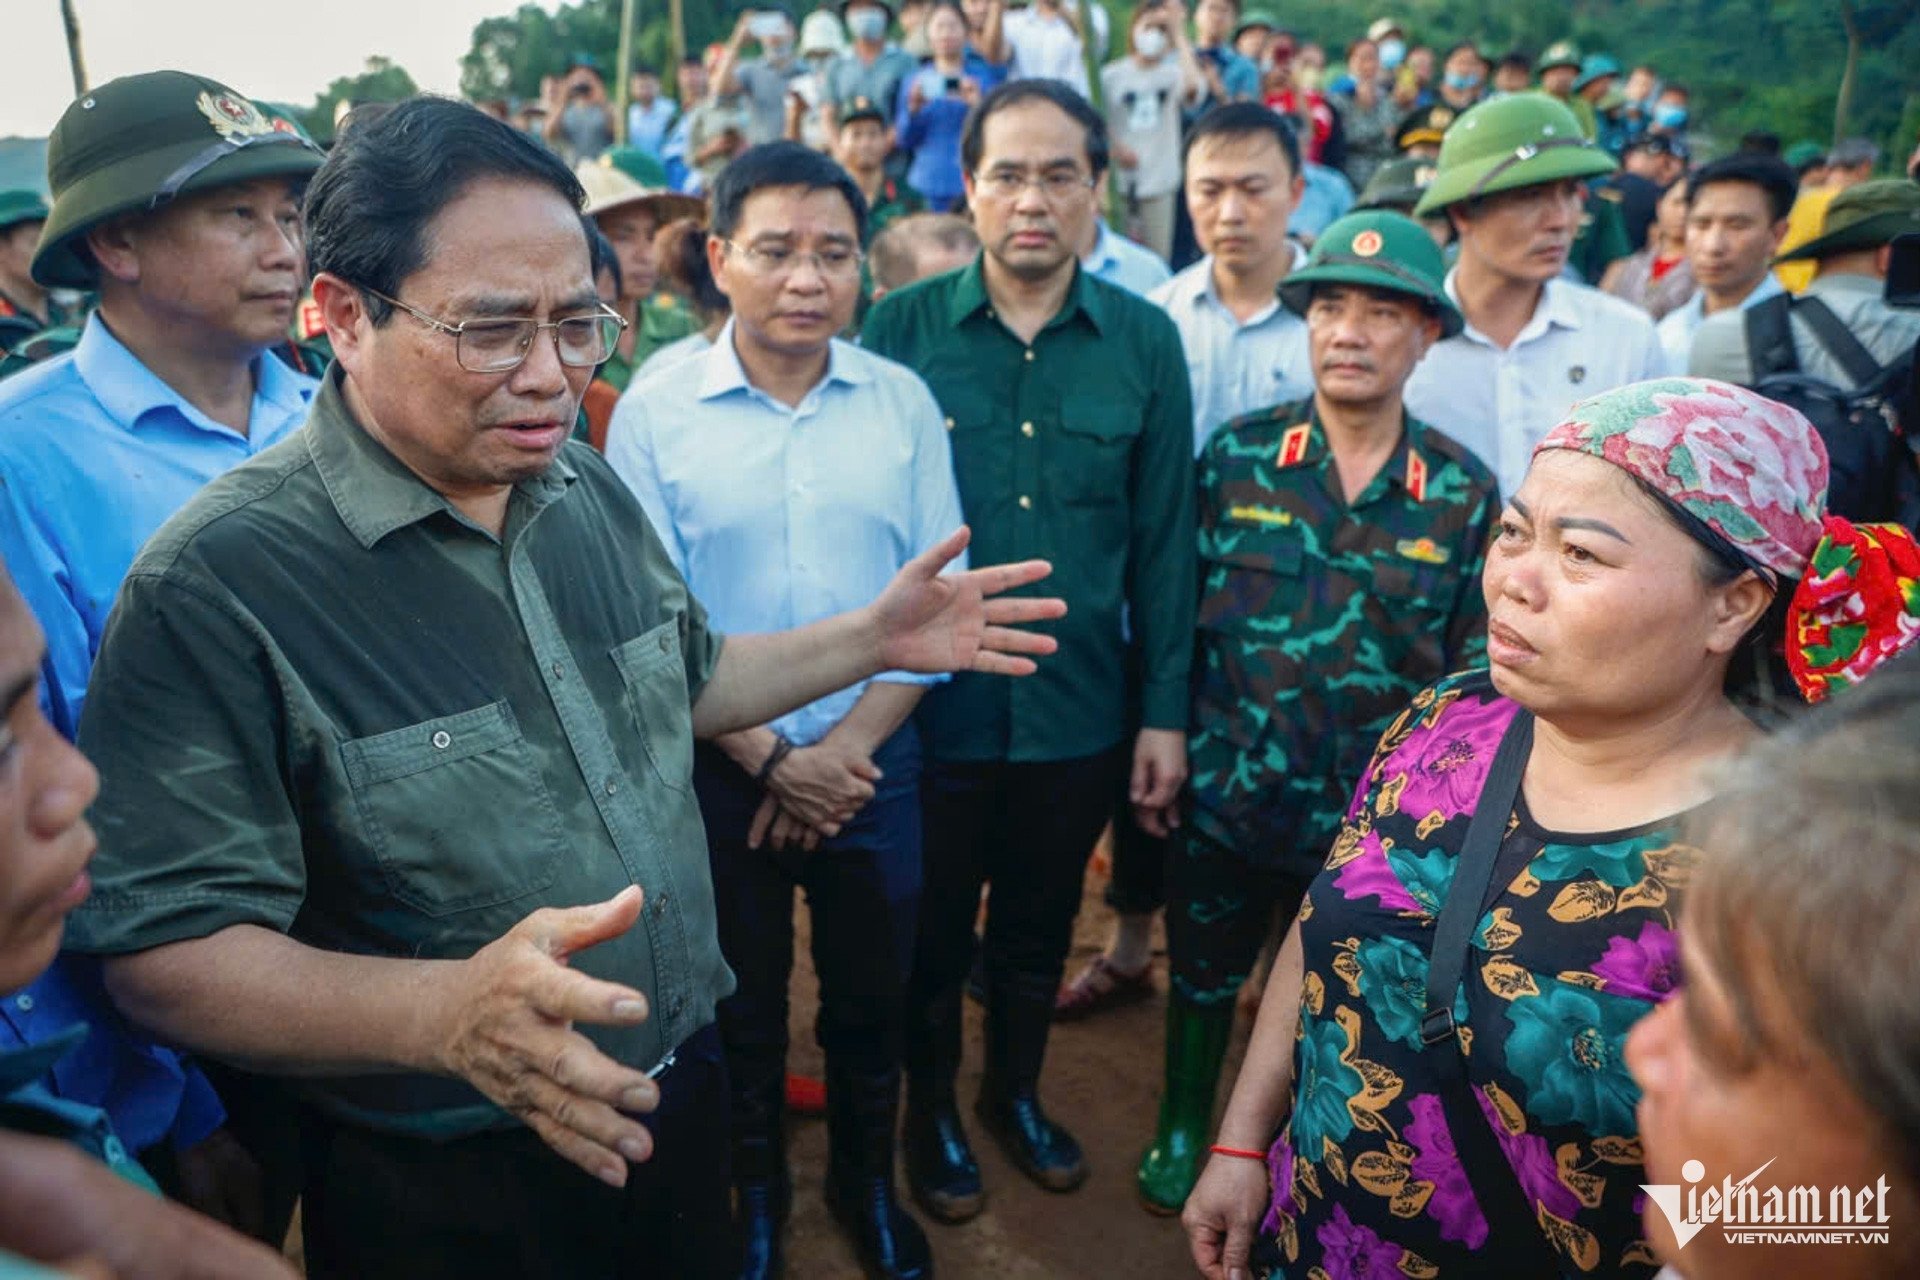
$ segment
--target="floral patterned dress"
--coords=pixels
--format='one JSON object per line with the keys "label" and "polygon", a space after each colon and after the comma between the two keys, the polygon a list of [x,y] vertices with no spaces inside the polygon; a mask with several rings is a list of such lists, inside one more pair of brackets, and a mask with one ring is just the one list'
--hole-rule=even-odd
{"label": "floral patterned dress", "polygon": [[[1435,1058],[1420,1039],[1430,944],[1473,812],[1503,733],[1517,712],[1481,671],[1453,677],[1420,694],[1383,738],[1325,868],[1314,882],[1300,916],[1305,967],[1290,1120],[1269,1154],[1275,1195],[1263,1230],[1276,1239],[1283,1277],[1355,1280],[1485,1274],[1499,1256],[1449,1133],[1434,1071]],[[1639,1096],[1622,1059],[1627,1032],[1678,982],[1674,916],[1695,852],[1675,842],[1678,818],[1626,831],[1568,836],[1540,829],[1520,801],[1505,836],[1499,866],[1520,868],[1495,895],[1475,931],[1455,1014],[1477,1098],[1567,1276],[1651,1276],[1658,1268],[1639,1227],[1641,1152],[1634,1109]]]}

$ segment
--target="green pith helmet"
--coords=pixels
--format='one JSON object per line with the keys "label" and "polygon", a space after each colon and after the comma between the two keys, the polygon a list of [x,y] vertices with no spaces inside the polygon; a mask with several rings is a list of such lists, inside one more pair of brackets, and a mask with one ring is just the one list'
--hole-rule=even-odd
{"label": "green pith helmet", "polygon": [[1537,65],[1537,70],[1543,73],[1550,69],[1561,66],[1580,68],[1583,56],[1577,46],[1571,40],[1563,40],[1551,44],[1545,51]]}
{"label": "green pith helmet", "polygon": [[1428,158],[1403,158],[1380,166],[1369,180],[1354,207],[1356,211],[1383,209],[1410,212],[1417,204],[1436,174],[1435,160]]}
{"label": "green pith helmet", "polygon": [[322,166],[323,154],[285,123],[272,120],[247,99],[212,79],[170,70],[123,77],[104,84],[70,104],[52,131],[47,148],[48,179],[54,197],[45,230],[31,267],[33,278],[44,287],[91,288],[96,284],[96,268],[82,243],[87,230],[112,217],[161,205],[177,196],[264,177],[306,178]]}
{"label": "green pith helmet", "polygon": [[670,186],[664,165],[650,153],[641,148],[632,146],[614,146],[602,153],[598,163],[618,170],[650,190],[665,190]]}
{"label": "green pith helmet", "polygon": [[838,123],[842,126],[848,125],[858,120],[869,119],[879,122],[884,125],[890,123],[890,118],[885,108],[867,96],[861,95],[846,99],[839,104],[837,113]]}
{"label": "green pith helmet", "polygon": [[1621,65],[1615,58],[1603,53],[1596,53],[1585,56],[1580,65],[1580,73],[1573,86],[1575,92],[1581,91],[1596,80],[1609,77],[1619,77],[1622,73]]}
{"label": "green pith helmet", "polygon": [[0,233],[22,223],[32,221],[45,221],[49,211],[47,204],[37,192],[27,189],[0,190]]}
{"label": "green pith helmet", "polygon": [[1406,294],[1431,308],[1441,321],[1442,337],[1452,337],[1464,329],[1464,319],[1444,289],[1446,269],[1442,253],[1426,230],[1408,216],[1389,210],[1371,210],[1347,215],[1327,227],[1316,240],[1305,265],[1284,278],[1277,289],[1283,305],[1304,317],[1316,284],[1354,285]]}
{"label": "green pith helmet", "polygon": [[1907,178],[1882,178],[1857,184],[1836,195],[1826,210],[1821,235],[1776,258],[1775,262],[1812,261],[1842,253],[1876,249],[1901,235],[1920,232],[1920,185]]}
{"label": "green pith helmet", "polygon": [[1531,91],[1491,100],[1472,107],[1447,131],[1438,157],[1436,177],[1414,212],[1421,217],[1451,205],[1507,190],[1576,178],[1601,177],[1618,168],[1611,156],[1585,138],[1580,124],[1568,107],[1549,95]]}

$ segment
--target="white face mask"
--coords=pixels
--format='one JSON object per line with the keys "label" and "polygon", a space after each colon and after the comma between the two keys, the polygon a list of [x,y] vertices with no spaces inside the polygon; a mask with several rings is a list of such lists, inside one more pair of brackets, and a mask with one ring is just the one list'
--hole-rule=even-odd
{"label": "white face mask", "polygon": [[1396,38],[1390,38],[1379,43],[1378,52],[1381,63],[1388,70],[1396,69],[1404,59],[1407,50],[1404,41]]}
{"label": "white face mask", "polygon": [[1158,60],[1168,49],[1168,39],[1164,31],[1156,27],[1148,27],[1139,31],[1135,37],[1135,49],[1141,56],[1151,60]]}

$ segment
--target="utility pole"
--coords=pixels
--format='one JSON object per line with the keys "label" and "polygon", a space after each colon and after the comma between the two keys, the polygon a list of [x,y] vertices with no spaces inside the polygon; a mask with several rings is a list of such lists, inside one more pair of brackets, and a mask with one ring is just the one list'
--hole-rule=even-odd
{"label": "utility pole", "polygon": [[85,95],[89,86],[82,49],[79,23],[74,0],[61,0],[61,9],[64,23],[71,75],[76,98]]}
{"label": "utility pole", "polygon": [[624,146],[629,140],[629,99],[637,0],[621,0],[621,26],[618,44],[616,75],[616,91],[614,97],[616,112],[616,136]]}
{"label": "utility pole", "polygon": [[[679,65],[688,55],[683,0],[669,0],[670,29],[672,60],[672,67],[663,71],[663,78],[677,76]],[[691,109],[692,104],[682,103],[680,108],[683,112]],[[673,79],[668,79],[668,83],[674,83]]]}

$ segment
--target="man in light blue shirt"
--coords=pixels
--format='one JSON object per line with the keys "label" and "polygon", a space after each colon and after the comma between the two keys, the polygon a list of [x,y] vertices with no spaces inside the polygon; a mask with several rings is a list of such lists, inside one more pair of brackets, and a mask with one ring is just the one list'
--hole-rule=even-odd
{"label": "man in light blue shirt", "polygon": [[[286,436],[303,422],[315,384],[268,352],[286,336],[305,281],[298,198],[323,157],[308,143],[275,127],[251,102],[216,82],[172,70],[110,81],[68,108],[49,139],[48,166],[54,199],[31,272],[44,287],[96,290],[100,303],[73,351],[37,365],[0,386],[0,556],[46,636],[39,701],[55,729],[75,737],[93,660],[122,579],[143,543],[206,482]],[[167,1169],[188,1161],[224,1116],[202,1074],[166,1049],[127,1034],[100,1004],[98,987],[83,964],[63,955],[37,982],[7,999],[0,1049],[50,1044],[77,1024],[92,1024],[93,1034],[39,1083],[67,1102],[103,1107],[133,1150],[156,1152]]]}
{"label": "man in light blue shirt", "polygon": [[677,105],[673,99],[662,96],[660,77],[652,67],[638,65],[630,76],[630,100],[627,110],[628,116],[627,145],[639,148],[658,159],[665,139],[678,113]]}
{"label": "man in light blue shirt", "polygon": [[1786,291],[1770,267],[1786,234],[1798,184],[1794,172],[1779,158],[1738,152],[1703,166],[1688,179],[1686,249],[1687,262],[1699,287],[1691,298],[1661,319],[1656,329],[1673,373],[1684,373],[1688,369],[1696,332],[1707,315],[1744,310]]}
{"label": "man in light blue shirt", "polygon": [[[712,625],[736,633],[788,630],[868,603],[907,561],[936,544],[963,521],[943,418],[929,389],[911,370],[833,337],[850,323],[860,291],[860,232],[866,213],[859,189],[839,166],[794,142],[757,146],[731,162],[715,186],[709,259],[734,312],[708,352],[635,382],[620,400],[608,432],[607,459],[635,493]],[[910,717],[930,678],[889,672],[757,727],[697,748],[695,782],[708,834],[722,950],[740,985],[718,1008],[732,1091],[733,1164],[747,1277],[778,1275],[790,1184],[781,1140],[794,888],[807,890],[820,988],[818,1037],[826,1053],[830,1150],[827,1199],[874,1276],[930,1276],[928,1245],[917,1223],[895,1203],[892,1171],[904,997],[921,885],[920,748]]]}
{"label": "man in light blue shirt", "polygon": [[1113,231],[1102,218],[1096,218],[1091,246],[1082,254],[1082,265],[1089,274],[1144,297],[1169,280],[1173,274],[1166,262],[1150,249]]}

